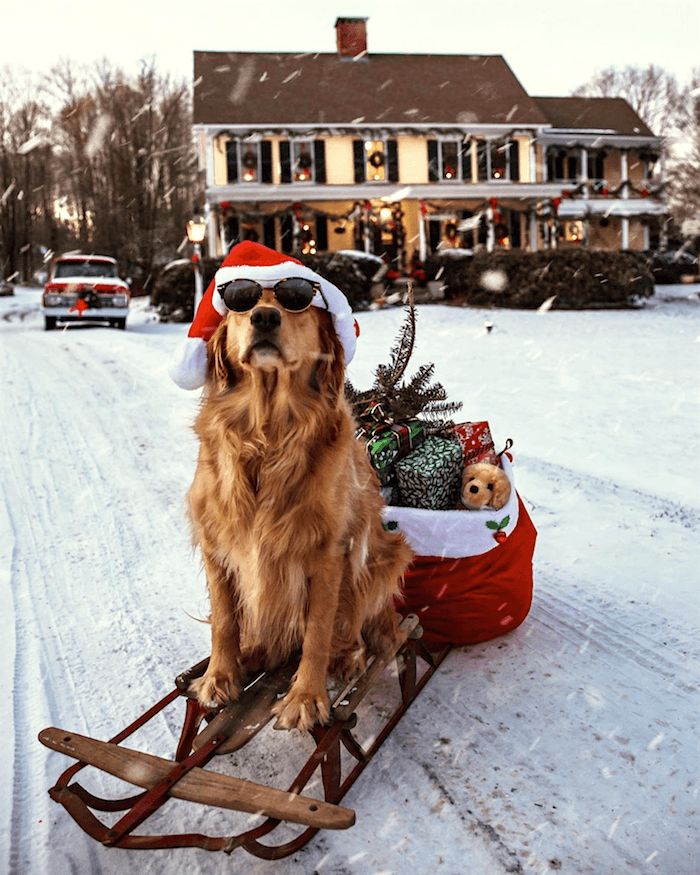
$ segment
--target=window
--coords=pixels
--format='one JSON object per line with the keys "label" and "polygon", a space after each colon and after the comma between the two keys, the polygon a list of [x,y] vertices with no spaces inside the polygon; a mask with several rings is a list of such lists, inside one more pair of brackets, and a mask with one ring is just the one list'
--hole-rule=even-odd
{"label": "window", "polygon": [[490,178],[494,180],[505,180],[509,179],[509,161],[508,163],[509,154],[508,143],[500,143],[494,140],[490,145],[489,155],[490,159]]}
{"label": "window", "polygon": [[487,181],[519,181],[520,177],[519,166],[519,141],[509,141],[477,139],[476,143],[477,157],[477,180],[482,182]]}
{"label": "window", "polygon": [[353,140],[354,179],[356,183],[368,181],[373,182],[398,182],[399,177],[397,141],[393,139],[375,138],[363,140]]}
{"label": "window", "polygon": [[247,143],[243,142],[239,144],[239,160],[241,171],[241,181],[246,182],[259,182],[259,166],[260,164],[258,143]]}
{"label": "window", "polygon": [[605,151],[589,151],[587,155],[587,176],[589,180],[593,182],[603,180],[605,177],[604,165],[607,154]]}
{"label": "window", "polygon": [[272,183],[272,145],[270,141],[247,141],[229,140],[226,144],[226,161],[227,179],[229,183]]}
{"label": "window", "polygon": [[567,242],[576,243],[582,243],[584,238],[584,231],[583,222],[580,220],[574,220],[572,221],[567,221],[564,226],[564,238]]}
{"label": "window", "polygon": [[367,140],[364,145],[366,156],[365,179],[373,181],[384,181],[386,178],[386,163],[385,144],[383,140]]}
{"label": "window", "polygon": [[312,141],[294,141],[292,144],[293,162],[292,160],[293,172],[292,177],[294,182],[310,182],[314,180],[314,160],[312,148]]}
{"label": "window", "polygon": [[428,159],[429,181],[434,182],[443,181],[447,182],[463,180],[471,183],[471,146],[470,141],[456,140],[428,140]]}
{"label": "window", "polygon": [[573,184],[577,183],[580,175],[580,155],[578,151],[571,151],[564,149],[558,149],[548,152],[547,158],[548,178],[551,181],[568,181]]}

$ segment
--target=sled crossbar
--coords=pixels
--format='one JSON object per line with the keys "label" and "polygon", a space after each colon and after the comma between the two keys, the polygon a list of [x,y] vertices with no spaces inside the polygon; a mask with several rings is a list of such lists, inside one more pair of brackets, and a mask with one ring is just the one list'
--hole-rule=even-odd
{"label": "sled crossbar", "polygon": [[[346,829],[354,824],[355,816],[352,810],[307,797],[300,796],[252,782],[194,767],[173,784],[169,792],[173,797],[190,801],[326,829]],[[39,733],[39,739],[46,747],[90,765],[137,786],[150,789],[169,776],[175,763],[166,759],[55,728],[48,728]]]}
{"label": "sled crossbar", "polygon": [[[286,791],[204,768],[214,756],[240,750],[274,719],[273,705],[288,689],[298,664],[294,661],[273,671],[253,676],[238,701],[211,712],[188,693],[191,682],[205,673],[209,659],[203,660],[177,676],[175,689],[107,742],[57,728],[47,728],[38,733],[41,743],[78,761],[62,774],[49,794],[62,805],[84,831],[107,846],[135,849],[191,847],[230,852],[239,847],[262,859],[280,859],[298,851],[321,829],[347,829],[355,823],[355,811],[338,805],[448,653],[449,646],[435,654],[428,651],[420,639],[422,633],[416,617],[410,614],[400,624],[395,653],[373,660],[364,672],[334,698],[329,726],[316,725],[309,730],[316,747]],[[171,797],[263,817],[262,823],[233,836],[210,836],[197,833],[146,835],[133,832]],[[352,732],[357,722],[356,709],[393,658],[397,664],[401,700],[369,746],[363,747]],[[121,746],[123,741],[178,699],[185,701],[185,712],[174,760]],[[94,795],[72,779],[88,765],[143,789],[140,793],[119,799],[107,799]],[[259,840],[273,831],[283,822],[304,827],[296,837],[279,845],[264,844]],[[304,789],[320,770],[323,799],[303,795]],[[111,826],[101,821],[93,812],[122,812],[122,816]],[[341,749],[350,754],[350,765],[344,774]],[[423,665],[422,674],[417,671],[419,660]]]}

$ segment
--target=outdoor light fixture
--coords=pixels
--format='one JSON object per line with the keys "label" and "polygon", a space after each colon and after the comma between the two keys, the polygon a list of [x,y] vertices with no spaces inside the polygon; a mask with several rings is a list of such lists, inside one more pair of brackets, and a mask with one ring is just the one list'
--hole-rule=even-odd
{"label": "outdoor light fixture", "polygon": [[198,245],[202,243],[204,239],[206,231],[206,222],[204,218],[200,216],[197,216],[187,222],[186,231],[188,239],[193,244]]}
{"label": "outdoor light fixture", "polygon": [[201,216],[198,215],[187,222],[186,231],[188,239],[193,246],[192,262],[194,267],[195,288],[194,303],[194,312],[196,312],[203,295],[203,282],[201,268],[201,244],[204,240],[207,226],[206,220]]}

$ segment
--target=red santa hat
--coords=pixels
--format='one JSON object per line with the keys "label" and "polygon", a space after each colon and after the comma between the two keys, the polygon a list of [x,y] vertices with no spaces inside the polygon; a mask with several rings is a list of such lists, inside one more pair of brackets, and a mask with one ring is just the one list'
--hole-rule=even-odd
{"label": "red santa hat", "polygon": [[206,291],[198,307],[186,338],[169,370],[170,376],[179,387],[186,389],[197,389],[204,385],[207,369],[207,342],[211,337],[227,311],[218,288],[237,277],[255,280],[263,285],[276,282],[287,277],[302,277],[320,284],[324,296],[317,291],[311,304],[326,310],[326,301],[333,320],[335,330],[344,350],[346,365],[352,360],[355,352],[358,327],[346,297],[336,286],[296,259],[254,242],[246,241],[238,244],[231,249]]}

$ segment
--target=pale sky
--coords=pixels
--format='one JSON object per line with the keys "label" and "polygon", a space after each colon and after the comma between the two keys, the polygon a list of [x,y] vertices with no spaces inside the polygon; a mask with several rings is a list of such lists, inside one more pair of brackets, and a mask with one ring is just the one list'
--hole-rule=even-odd
{"label": "pale sky", "polygon": [[700,65],[700,2],[696,0],[582,0],[406,0],[399,2],[368,3],[349,0],[259,0],[211,3],[156,0],[61,0],[0,0],[0,64],[17,65],[43,72],[62,55],[89,64],[104,55],[133,72],[140,57],[155,55],[160,69],[191,79],[193,49],[232,51],[335,51],[334,21],[337,16],[368,16],[368,52],[502,54],[531,95],[567,94],[603,66],[660,64],[686,81],[693,65]]}

